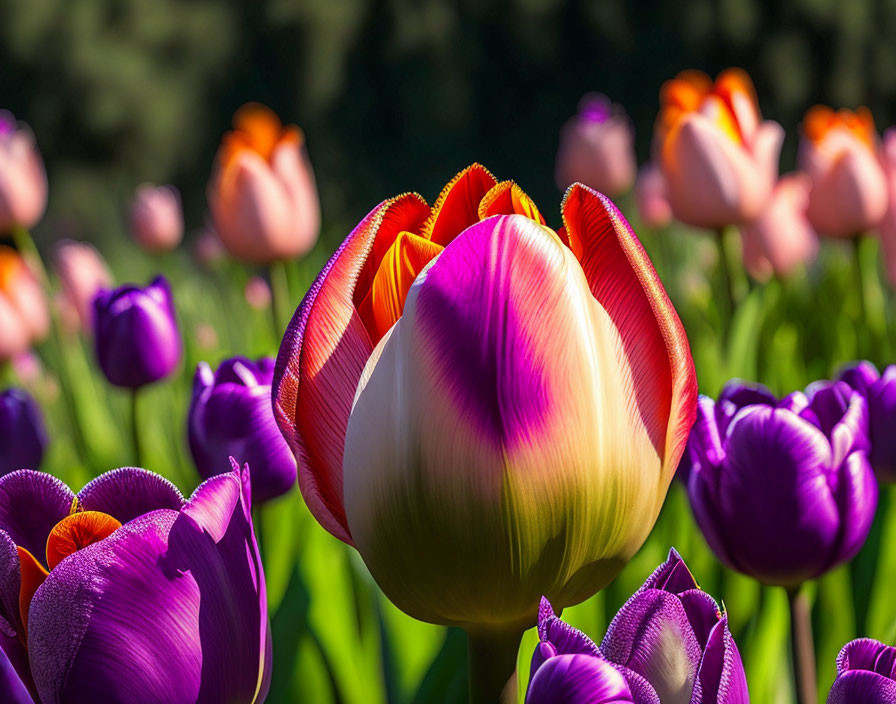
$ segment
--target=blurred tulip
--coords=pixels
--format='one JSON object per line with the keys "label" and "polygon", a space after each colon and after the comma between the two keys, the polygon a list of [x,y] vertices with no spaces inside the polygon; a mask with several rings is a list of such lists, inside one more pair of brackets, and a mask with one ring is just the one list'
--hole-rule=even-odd
{"label": "blurred tulip", "polygon": [[884,134],[881,151],[881,157],[886,180],[887,198],[887,208],[879,227],[882,250],[888,278],[891,286],[896,287],[896,128],[891,127]]}
{"label": "blurred tulip", "polygon": [[205,321],[198,323],[195,329],[195,338],[200,348],[206,350],[211,350],[218,346],[218,335],[213,326]]}
{"label": "blurred tulip", "polygon": [[657,516],[692,424],[696,391],[692,360],[682,326],[637,238],[610,200],[579,184],[570,188],[563,201],[563,229],[548,229],[536,206],[516,184],[496,181],[482,166],[472,165],[449,183],[432,208],[413,193],[387,200],[368,215],[333,256],[295,314],[281,346],[273,387],[275,415],[299,462],[299,483],[309,508],[323,526],[358,549],[380,586],[399,607],[423,621],[493,629],[513,629],[534,620],[541,593],[563,606],[583,600],[607,583],[641,545]]}
{"label": "blurred tulip", "polygon": [[846,110],[834,111],[828,107],[818,105],[808,111],[802,125],[802,138],[800,148],[800,167],[808,173],[812,180],[807,214],[816,232],[823,235],[845,237],[856,236],[874,228],[881,222],[887,207],[887,186],[878,153],[877,137],[872,116],[866,107],[853,112]]}
{"label": "blurred tulip", "polygon": [[600,192],[612,196],[620,195],[629,190],[635,177],[636,168],[633,126],[620,106],[612,104],[606,96],[592,93],[582,97],[577,114],[562,127],[556,163],[556,181],[562,191],[575,182],[579,182]]}
{"label": "blurred tulip", "polygon": [[34,344],[44,339],[49,331],[50,321],[46,299],[42,288],[29,269],[24,260],[13,248],[0,245],[0,362],[7,361],[16,356],[25,352]]}
{"label": "blurred tulip", "polygon": [[56,477],[23,469],[0,478],[0,592],[0,647],[36,702],[67,704],[89,702],[194,704],[253,704],[265,700],[270,680],[271,652],[264,574],[251,520],[249,471],[236,469],[206,481],[187,502],[167,479],[142,469],[126,468],[108,472],[90,482],[76,495]]}
{"label": "blurred tulip", "polygon": [[539,614],[538,632],[540,641],[533,655],[526,704],[656,704],[660,702],[748,704],[749,698],[746,679],[740,655],[729,629],[727,617],[712,598],[700,589],[682,559],[673,548],[668,558],[616,614],[600,647],[585,635],[556,617],[549,602],[543,598]]}
{"label": "blurred tulip", "polygon": [[733,382],[728,384],[717,402],[701,396],[689,446],[692,464],[688,488],[694,515],[711,548],[724,564],[768,584],[794,587],[854,557],[865,541],[875,513],[878,490],[868,458],[868,413],[864,398],[842,382],[804,394],[797,391],[778,403],[765,388]]}
{"label": "blurred tulip", "polygon": [[837,676],[827,699],[827,704],[893,704],[896,700],[896,648],[888,646],[867,637],[849,642],[840,652],[837,659]]}
{"label": "blurred tulip", "polygon": [[641,222],[647,227],[653,229],[661,229],[668,226],[672,218],[672,211],[667,198],[665,182],[662,174],[656,164],[651,162],[641,168],[635,186],[635,199]]}
{"label": "blurred tulip", "polygon": [[18,127],[12,115],[4,110],[0,110],[0,233],[9,231],[17,226],[30,229],[40,220],[46,207],[47,195],[47,181],[42,159],[30,130]]}
{"label": "blurred tulip", "polygon": [[746,73],[738,69],[729,69],[719,75],[715,82],[700,71],[685,71],[663,85],[660,95],[660,112],[655,133],[656,158],[665,180],[668,200],[676,218],[690,225],[711,228],[743,223],[757,218],[766,206],[777,177],[779,155],[784,133],[780,125],[772,121],[762,122],[752,82]]}
{"label": "blurred tulip", "polygon": [[226,251],[215,231],[213,227],[207,224],[202,229],[194,244],[194,255],[200,264],[208,268],[220,261],[226,256]]}
{"label": "blurred tulip", "polygon": [[183,236],[184,225],[180,194],[174,186],[154,186],[150,184],[142,184],[137,189],[130,211],[130,223],[132,236],[143,249],[152,252],[162,252],[174,249],[180,242]]}
{"label": "blurred tulip", "polygon": [[208,200],[215,228],[222,242],[235,257],[246,261],[266,264],[274,261],[302,256],[312,249],[318,238],[320,221],[320,208],[313,174],[304,145],[304,137],[296,126],[283,127],[278,117],[266,107],[253,103],[240,108],[234,118],[234,131],[226,134],[219,149],[214,170],[208,189]]}
{"label": "blurred tulip", "polygon": [[12,388],[0,392],[0,476],[21,468],[39,469],[47,442],[47,436],[41,411],[38,405],[24,389]]}
{"label": "blurred tulip", "polygon": [[222,362],[216,373],[204,362],[199,364],[194,379],[193,395],[188,416],[188,434],[190,449],[200,475],[206,478],[220,473],[229,466],[228,457],[249,465],[252,478],[253,503],[258,505],[287,492],[296,482],[296,461],[277,427],[271,405],[271,385],[275,360],[265,357],[254,362],[245,358],[237,357]]}
{"label": "blurred tulip", "polygon": [[848,384],[865,398],[868,408],[870,439],[871,443],[870,460],[879,481],[887,483],[896,483],[896,417],[896,365],[887,366],[882,376],[870,362],[863,361],[846,367],[840,371],[837,379]]}
{"label": "blurred tulip", "polygon": [[100,366],[110,383],[120,387],[137,388],[161,379],[174,371],[181,359],[181,341],[176,322],[170,286],[164,277],[158,276],[145,288],[127,285],[111,290],[101,290],[94,299],[95,349]]}
{"label": "blurred tulip", "polygon": [[766,280],[773,274],[780,276],[789,276],[798,266],[814,261],[818,250],[818,240],[806,215],[811,181],[807,174],[791,173],[780,178],[763,213],[755,220],[745,225],[742,230],[744,264],[754,278]]}
{"label": "blurred tulip", "polygon": [[89,243],[66,240],[57,244],[54,255],[54,267],[61,284],[61,297],[59,302],[63,319],[71,331],[80,328],[92,332],[93,299],[100,289],[107,288],[112,284],[112,276],[104,259],[95,247]]}
{"label": "blurred tulip", "polygon": [[271,304],[271,289],[265,279],[259,276],[252,276],[247,282],[245,287],[244,294],[246,301],[252,309],[261,310],[268,308]]}

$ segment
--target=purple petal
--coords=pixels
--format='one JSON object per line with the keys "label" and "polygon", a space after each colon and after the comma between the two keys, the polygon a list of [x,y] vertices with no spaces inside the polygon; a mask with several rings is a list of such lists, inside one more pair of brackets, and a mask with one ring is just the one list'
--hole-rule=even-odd
{"label": "purple petal", "polygon": [[526,698],[526,704],[622,704],[635,702],[623,676],[610,664],[597,657],[578,654],[569,654],[551,658],[539,669],[530,683]]}
{"label": "purple petal", "polygon": [[846,383],[852,388],[862,394],[865,395],[873,384],[880,378],[880,374],[873,363],[866,361],[859,361],[843,367],[839,371],[836,377],[836,381],[841,381]]}
{"label": "purple petal", "polygon": [[7,656],[1,648],[0,650],[0,700],[5,704],[34,704],[34,701],[30,695],[26,686],[21,679]]}
{"label": "purple petal", "polygon": [[723,616],[713,629],[706,645],[699,675],[703,700],[717,704],[749,704],[748,688],[740,654],[728,627],[727,616]]}
{"label": "purple petal", "polygon": [[0,529],[0,633],[9,636],[16,636],[20,629],[20,618],[18,601],[21,582],[21,572],[18,554],[15,543],[4,530]]}
{"label": "purple petal", "polygon": [[831,689],[826,704],[893,704],[896,700],[896,681],[873,672],[856,670],[844,673],[836,679]]}
{"label": "purple petal", "polygon": [[841,517],[841,532],[839,544],[831,560],[831,566],[847,561],[856,555],[864,544],[869,532],[876,512],[879,488],[871,466],[864,452],[854,452],[841,464],[835,494]]}
{"label": "purple petal", "polygon": [[64,483],[49,474],[30,470],[18,470],[0,478],[0,529],[6,531],[14,543],[25,548],[39,561],[45,561],[47,539],[53,527],[71,511],[74,495]]}
{"label": "purple petal", "polygon": [[692,457],[693,464],[708,469],[716,468],[720,465],[724,458],[722,443],[723,434],[721,433],[717,423],[717,415],[714,401],[706,396],[699,396],[696,419],[688,440],[688,449]]}
{"label": "purple petal", "polygon": [[855,450],[867,450],[871,448],[868,439],[868,417],[865,399],[843,382],[818,382],[811,393],[809,406],[802,410],[800,415],[819,427],[830,440],[833,452],[832,466],[837,467],[849,453]]}
{"label": "purple petal", "polygon": [[0,475],[24,468],[39,469],[47,442],[47,436],[42,414],[39,407],[32,397],[22,389],[13,388],[0,392]]}
{"label": "purple petal", "polygon": [[710,595],[698,588],[695,588],[678,594],[691,626],[701,648],[705,648],[711,633],[721,618],[721,612],[717,603]]}
{"label": "purple petal", "polygon": [[718,492],[718,468],[712,468],[708,470],[701,466],[695,465],[694,469],[690,474],[688,484],[688,494],[694,516],[709,546],[722,562],[732,567],[736,566],[735,555],[729,548],[727,544],[728,524],[719,511]]}
{"label": "purple petal", "polygon": [[880,480],[887,482],[896,482],[896,432],[892,432],[896,424],[896,366],[888,366],[880,380],[871,386],[867,393],[870,435],[872,444],[871,453],[871,462]]}
{"label": "purple petal", "polygon": [[740,409],[751,405],[774,405],[778,402],[774,394],[765,386],[754,382],[750,382],[737,379],[733,379],[726,383],[719,395],[716,405],[717,422],[720,434],[724,435],[730,422]]}
{"label": "purple petal", "polygon": [[684,561],[674,548],[671,548],[666,561],[655,570],[647,579],[641,589],[658,589],[675,594],[696,588],[697,584]]}
{"label": "purple petal", "polygon": [[179,510],[184,505],[184,500],[180,492],[170,481],[148,470],[132,467],[126,467],[107,472],[89,482],[78,494],[79,505],[83,510],[102,511],[125,523],[146,513],[159,509]]}
{"label": "purple petal", "polygon": [[837,673],[841,674],[853,670],[864,670],[871,671],[891,679],[896,679],[896,648],[869,638],[861,638],[850,642],[844,646],[838,655],[837,662]]}

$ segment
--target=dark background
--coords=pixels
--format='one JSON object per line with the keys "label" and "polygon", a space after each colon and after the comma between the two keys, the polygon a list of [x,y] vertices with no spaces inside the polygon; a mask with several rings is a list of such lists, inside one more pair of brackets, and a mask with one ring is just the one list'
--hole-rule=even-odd
{"label": "dark background", "polygon": [[586,91],[599,90],[625,106],[636,125],[639,160],[647,159],[660,84],[683,68],[696,67],[713,73],[732,64],[746,68],[755,79],[764,115],[782,122],[788,133],[782,166],[792,168],[800,117],[815,101],[840,106],[870,105],[882,130],[896,119],[896,0],[797,0],[789,3],[761,0],[599,1],[523,0],[452,2],[445,0],[0,0],[0,104],[34,127],[50,176],[50,212],[36,233],[43,242],[65,235],[100,240],[121,236],[125,206],[139,181],[172,182],[183,190],[188,227],[200,226],[205,208],[204,188],[218,141],[239,104],[259,99],[305,130],[324,205],[325,238],[335,240],[375,204],[388,195],[414,189],[433,200],[442,184],[468,163],[479,159],[501,178],[515,178],[549,212],[559,196],[552,178],[558,130]]}

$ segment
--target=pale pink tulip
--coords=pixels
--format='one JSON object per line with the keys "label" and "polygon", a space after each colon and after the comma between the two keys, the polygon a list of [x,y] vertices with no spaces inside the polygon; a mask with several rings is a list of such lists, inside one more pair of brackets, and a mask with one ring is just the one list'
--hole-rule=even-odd
{"label": "pale pink tulip", "polygon": [[71,331],[82,328],[86,330],[92,330],[93,298],[101,288],[109,288],[112,283],[112,276],[104,259],[94,246],[88,243],[65,240],[57,245],[54,255],[54,267],[61,283],[60,297],[57,301],[66,328]]}
{"label": "pale pink tulip", "polygon": [[12,115],[6,111],[0,111],[0,232],[5,232],[17,226],[29,229],[39,221],[46,207],[47,195],[47,181],[42,159],[30,129],[17,127]]}
{"label": "pale pink tulip", "polygon": [[665,180],[668,200],[676,218],[685,223],[700,227],[717,228],[749,221],[758,217],[770,197],[777,175],[779,154],[784,134],[780,125],[772,121],[762,121],[751,80],[744,71],[729,68],[714,81],[699,71],[686,71],[664,84],[660,94],[661,108],[655,138],[657,160]]}
{"label": "pale pink tulip", "polygon": [[808,216],[818,234],[841,237],[849,237],[861,234],[878,226],[887,208],[887,189],[878,151],[878,142],[871,113],[865,107],[853,112],[846,110],[835,111],[825,106],[815,106],[807,112],[802,126],[803,136],[800,149],[800,166],[812,177],[812,186],[809,197]]}
{"label": "pale pink tulip", "polygon": [[612,104],[608,98],[599,94],[588,94],[582,98],[577,115],[570,119],[562,128],[556,163],[556,179],[558,187],[564,190],[572,183],[579,182],[607,195],[616,196],[629,190],[635,177],[636,167],[633,130],[630,120],[620,107]]}
{"label": "pale pink tulip", "polygon": [[210,210],[215,228],[222,242],[235,257],[247,261],[263,264],[304,255],[315,245],[319,233],[320,209],[314,177],[306,152],[302,133],[294,126],[283,128],[278,117],[266,107],[250,103],[237,111],[234,120],[235,129],[226,135],[218,152],[215,168],[207,192]]}
{"label": "pale pink tulip", "polygon": [[882,162],[886,179],[888,206],[884,216],[879,226],[879,232],[881,240],[882,251],[890,284],[896,288],[896,127],[891,127],[884,134],[881,152]]}
{"label": "pale pink tulip", "polygon": [[252,276],[245,285],[244,295],[246,300],[250,307],[257,310],[264,309],[271,305],[272,296],[270,287],[263,277],[257,276]]}
{"label": "pale pink tulip", "polygon": [[183,236],[184,225],[180,194],[174,186],[154,186],[150,184],[142,184],[137,189],[130,211],[130,223],[132,236],[143,249],[152,252],[162,252],[174,249],[180,242]]}
{"label": "pale pink tulip", "polygon": [[194,243],[193,249],[193,253],[195,257],[202,266],[208,268],[220,261],[226,256],[226,250],[223,245],[214,228],[210,223],[206,223],[200,232]]}
{"label": "pale pink tulip", "polygon": [[799,266],[811,262],[816,257],[818,249],[817,237],[806,215],[811,185],[811,179],[805,173],[792,173],[781,177],[774,189],[770,201],[761,216],[742,228],[743,254],[745,266],[754,279],[766,280],[773,274],[786,277]]}
{"label": "pale pink tulip", "polygon": [[25,352],[35,343],[40,341],[48,334],[50,321],[45,297],[41,287],[19,254],[10,247],[0,246],[0,361],[5,361]]}
{"label": "pale pink tulip", "polygon": [[647,228],[660,229],[668,226],[672,218],[672,210],[667,198],[665,181],[661,172],[654,162],[643,165],[638,175],[634,191],[636,204],[641,221]]}

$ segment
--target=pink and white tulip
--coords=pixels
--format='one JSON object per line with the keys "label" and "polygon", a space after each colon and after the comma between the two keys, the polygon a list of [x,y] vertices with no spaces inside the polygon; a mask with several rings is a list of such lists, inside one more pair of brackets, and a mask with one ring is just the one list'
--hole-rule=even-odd
{"label": "pink and white tulip", "polygon": [[47,179],[42,159],[35,142],[33,134],[26,127],[19,127],[9,112],[0,110],[0,233],[8,231],[15,227],[32,228],[40,219],[45,211],[47,199]]}

